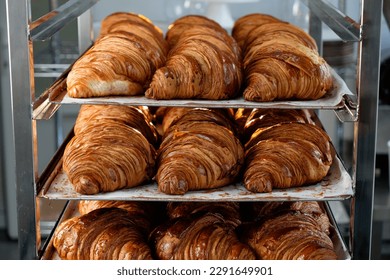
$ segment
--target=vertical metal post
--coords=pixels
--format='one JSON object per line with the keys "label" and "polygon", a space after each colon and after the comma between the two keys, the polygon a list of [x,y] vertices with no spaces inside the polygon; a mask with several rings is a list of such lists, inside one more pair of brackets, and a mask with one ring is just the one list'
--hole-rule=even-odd
{"label": "vertical metal post", "polygon": [[93,33],[93,24],[92,19],[91,10],[87,10],[87,11],[82,14],[82,15],[78,17],[78,39],[79,53],[81,54],[87,49],[91,46],[93,39],[94,34]]}
{"label": "vertical metal post", "polygon": [[29,40],[28,22],[29,20],[29,8],[28,1],[16,1],[6,0],[7,20],[7,33],[9,48],[10,87],[14,146],[15,162],[9,162],[14,166],[16,181],[15,187],[17,192],[18,228],[19,232],[18,236],[20,259],[36,259],[38,255],[37,242],[37,217],[36,212],[35,173],[34,169],[35,163],[34,158],[35,145],[31,140],[34,134],[35,123],[32,119],[32,110],[31,106],[34,95],[32,88],[33,79],[31,69],[32,62],[31,51],[32,46]]}
{"label": "vertical metal post", "polygon": [[356,188],[355,195],[352,201],[351,210],[351,235],[352,259],[366,260],[371,258],[372,225],[374,197],[376,146],[377,113],[378,109],[378,102],[380,50],[380,37],[381,17],[377,15],[382,11],[382,0],[362,0],[361,22],[362,30],[362,39],[359,43],[359,55],[357,79],[357,90],[359,102],[358,115],[358,120],[355,124],[354,151],[354,156],[356,180]]}

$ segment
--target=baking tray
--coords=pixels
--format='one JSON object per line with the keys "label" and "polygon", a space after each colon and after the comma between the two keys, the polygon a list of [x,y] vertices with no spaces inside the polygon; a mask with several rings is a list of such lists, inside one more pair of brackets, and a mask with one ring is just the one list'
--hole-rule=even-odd
{"label": "baking tray", "polygon": [[327,176],[319,183],[307,186],[285,189],[275,189],[270,193],[253,193],[247,190],[242,183],[233,184],[220,188],[208,190],[194,191],[190,191],[183,195],[169,195],[158,191],[156,182],[146,184],[131,188],[119,190],[112,192],[102,193],[91,195],[84,195],[76,192],[62,168],[62,161],[59,162],[53,172],[52,180],[48,180],[39,194],[40,197],[51,199],[80,200],[80,199],[107,200],[173,201],[274,201],[297,200],[341,200],[349,198],[354,194],[353,186],[351,177],[344,167],[340,159],[336,156]]}
{"label": "baking tray", "polygon": [[[324,202],[324,205],[330,221],[332,228],[331,226],[330,236],[334,245],[335,250],[339,260],[350,260],[351,256],[344,241],[340,232],[337,226],[337,222],[335,220],[328,203]],[[52,235],[48,240],[47,245],[45,249],[41,258],[43,260],[61,260],[52,243],[53,241]],[[77,208],[77,201],[70,201],[66,207],[62,216],[58,223],[60,223],[72,217],[80,215]]]}
{"label": "baking tray", "polygon": [[[75,191],[72,185],[62,167],[62,160],[63,152],[67,144],[73,136],[71,132],[56,153],[41,177],[42,181],[38,181],[38,195],[43,198],[52,199],[77,200],[82,199],[105,200],[138,200],[161,201],[254,201],[316,200],[342,200],[350,198],[354,195],[354,186],[352,178],[345,167],[335,150],[333,144],[331,147],[335,155],[334,160],[326,177],[318,183],[299,187],[283,189],[274,189],[269,193],[254,193],[247,190],[241,181],[220,188],[195,191],[189,191],[183,195],[171,195],[160,192],[155,181],[135,187],[110,192],[91,195],[84,195]],[[310,119],[318,126],[324,129],[314,110],[302,110],[306,115]]]}
{"label": "baking tray", "polygon": [[238,108],[272,108],[291,109],[295,108],[302,109],[326,109],[333,110],[345,108],[346,104],[345,97],[354,95],[350,90],[344,81],[337,73],[334,69],[331,69],[334,85],[333,89],[322,98],[316,100],[298,101],[283,101],[261,102],[253,102],[244,100],[242,96],[234,99],[224,100],[206,100],[184,99],[160,100],[150,99],[142,95],[136,96],[120,96],[104,97],[82,98],[73,98],[68,96],[66,88],[66,82],[67,72],[61,77],[49,88],[45,94],[49,96],[49,101],[54,104],[110,104],[140,106],[165,106],[188,107],[198,107],[219,108],[223,107]]}

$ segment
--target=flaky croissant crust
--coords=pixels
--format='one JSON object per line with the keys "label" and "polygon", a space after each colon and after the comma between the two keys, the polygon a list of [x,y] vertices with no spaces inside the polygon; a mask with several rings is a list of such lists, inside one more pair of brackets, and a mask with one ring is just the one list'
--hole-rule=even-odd
{"label": "flaky croissant crust", "polygon": [[152,259],[151,250],[146,241],[146,237],[142,233],[142,229],[137,225],[132,217],[126,210],[117,208],[99,208],[81,216],[77,216],[64,221],[56,228],[53,239],[53,245],[56,249],[61,259],[72,260],[131,260]]}
{"label": "flaky croissant crust", "polygon": [[156,152],[154,148],[142,134],[137,130],[126,125],[107,121],[105,124],[98,127],[88,127],[88,130],[79,135],[75,135],[66,146],[63,157],[63,168],[76,191],[83,194],[95,194],[101,192],[107,192],[130,187],[133,187],[151,179],[154,173],[154,168]]}
{"label": "flaky croissant crust", "polygon": [[157,255],[159,259],[174,260],[221,260],[256,259],[253,251],[245,244],[240,242],[234,230],[234,226],[217,213],[208,213],[197,217],[186,217],[170,220],[168,223],[156,228],[150,238]]}
{"label": "flaky croissant crust", "polygon": [[156,176],[159,190],[165,193],[174,194],[183,194],[190,190],[194,190],[214,188],[223,186],[234,181],[238,175],[242,165],[244,152],[241,144],[231,131],[224,127],[213,123],[201,122],[190,122],[185,130],[177,130],[172,129],[165,137],[158,151],[158,168]]}
{"label": "flaky croissant crust", "polygon": [[333,161],[334,154],[331,148],[329,136],[323,130],[312,124],[292,123],[287,123],[257,130],[246,145],[245,164],[245,168],[243,177],[245,187],[249,190],[255,192],[270,192],[275,188],[287,188],[301,186],[308,184],[316,183],[322,180],[328,173]]}
{"label": "flaky croissant crust", "polygon": [[74,132],[76,135],[81,133],[91,126],[99,126],[109,121],[119,122],[134,128],[141,132],[150,143],[156,147],[160,139],[157,129],[148,116],[148,111],[134,106],[110,105],[92,105],[84,104],[80,106],[79,112],[74,127]]}

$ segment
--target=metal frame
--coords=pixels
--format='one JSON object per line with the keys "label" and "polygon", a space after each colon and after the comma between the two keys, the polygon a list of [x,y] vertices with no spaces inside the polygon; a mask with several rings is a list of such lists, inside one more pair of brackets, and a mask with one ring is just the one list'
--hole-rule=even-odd
{"label": "metal frame", "polygon": [[[353,259],[371,259],[371,244],[375,166],[376,133],[378,104],[380,32],[380,18],[377,12],[382,10],[382,0],[361,0],[361,22],[357,23],[344,15],[325,0],[303,0],[310,8],[312,14],[310,22],[314,25],[310,30],[318,41],[322,40],[319,27],[320,20],[332,27],[342,40],[359,41],[357,84],[356,98],[350,98],[346,104],[346,114],[340,114],[345,121],[355,121],[353,178],[355,183],[355,194],[351,202],[351,254]],[[6,1],[8,32],[10,75],[15,162],[12,163],[15,168],[18,209],[19,239],[20,259],[35,259],[39,258],[40,239],[36,196],[37,168],[36,131],[33,107],[36,107],[35,101],[32,52],[32,39],[47,39],[73,18],[79,18],[80,25],[90,25],[91,21],[84,12],[97,2],[92,0],[84,1],[71,0],[67,2],[67,6],[59,7],[56,14],[40,23],[34,22],[37,26],[30,31],[30,1]],[[80,29],[80,38],[87,38],[87,29]],[[87,43],[80,43],[81,52],[87,47]],[[348,110],[354,114],[351,118],[345,117],[349,114]]]}

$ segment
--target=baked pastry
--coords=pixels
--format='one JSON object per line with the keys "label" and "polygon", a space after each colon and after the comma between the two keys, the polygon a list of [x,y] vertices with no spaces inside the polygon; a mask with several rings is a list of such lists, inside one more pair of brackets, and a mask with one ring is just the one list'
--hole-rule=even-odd
{"label": "baked pastry", "polygon": [[124,124],[106,121],[104,125],[90,127],[82,133],[74,136],[68,143],[65,149],[63,157],[63,168],[76,192],[89,195],[101,192],[108,192],[131,187],[137,186],[153,178],[156,153],[155,149],[143,135],[137,130]]}
{"label": "baked pastry", "polygon": [[[235,181],[241,169],[244,157],[244,150],[242,144],[232,131],[225,126],[209,120],[214,119],[222,120],[217,117],[202,117],[186,119],[184,116],[178,120],[164,133],[164,137],[158,150],[157,163],[157,173],[155,177],[158,184],[159,191],[169,194],[184,194],[190,190],[194,190],[209,189],[224,186]],[[203,110],[193,109],[202,114],[208,114],[215,115],[214,110]]]}
{"label": "baked pastry", "polygon": [[235,224],[226,219],[220,214],[211,212],[203,215],[191,215],[171,220],[155,228],[149,238],[157,258],[165,260],[255,260],[255,255],[251,248],[244,243],[240,242],[235,231]]}
{"label": "baked pastry", "polygon": [[275,188],[288,188],[302,186],[319,182],[327,175],[333,161],[334,153],[331,147],[330,139],[326,132],[314,124],[300,123],[285,123],[257,129],[245,146],[246,150],[245,155],[245,165],[243,178],[245,187],[252,192],[270,192]]}
{"label": "baked pastry", "polygon": [[53,239],[53,245],[58,253],[60,258],[64,260],[141,260],[145,259],[148,260],[152,259],[152,253],[142,229],[133,218],[128,211],[118,208],[99,208],[81,216],[77,216],[64,221],[56,228]]}
{"label": "baked pastry", "polygon": [[84,104],[80,106],[79,112],[74,127],[74,132],[76,135],[82,133],[91,126],[99,126],[108,121],[120,122],[136,129],[155,147],[159,145],[160,138],[159,134],[151,119],[148,109],[134,106],[110,105],[92,105]]}
{"label": "baked pastry", "polygon": [[76,61],[67,76],[67,86],[68,96],[76,98],[105,96],[118,95],[136,95],[143,94],[144,90],[148,87],[155,70],[165,64],[167,50],[167,45],[162,35],[151,22],[136,14],[128,14],[128,18],[103,27],[102,31],[104,35],[99,37],[91,48]]}
{"label": "baked pastry", "polygon": [[[235,37],[237,41],[240,40],[243,54],[243,66],[245,77],[244,99],[252,101],[297,100],[315,100],[323,97],[333,86],[333,80],[330,67],[323,58],[319,55],[315,41],[303,30],[286,22],[270,20],[272,22],[261,21],[257,27],[251,20],[250,31],[247,30],[248,24],[245,24],[245,18],[238,20],[238,24],[234,28],[234,34],[239,34],[239,37]],[[242,34],[246,34],[246,38],[242,38]],[[246,28],[243,32],[239,28]]]}
{"label": "baked pastry", "polygon": [[170,50],[165,65],[157,70],[154,75],[149,88],[145,93],[145,97],[157,99],[210,99],[215,100],[231,98],[237,96],[241,88],[242,81],[241,58],[241,53],[239,48],[234,39],[217,23],[212,20],[202,16],[191,15],[179,19],[172,24],[169,28],[166,35],[166,39],[170,47]]}
{"label": "baked pastry", "polygon": [[[265,211],[261,217],[254,222],[247,224],[242,236],[242,240],[251,246],[259,259],[270,260],[330,260],[337,259],[337,255],[332,241],[328,232],[324,230],[324,226],[320,224],[325,219],[318,219],[315,215],[324,217],[325,213],[318,211],[319,207],[316,202],[301,203],[297,208],[294,206],[288,206],[292,202],[278,203],[271,202],[264,206],[271,211]],[[313,213],[309,212],[313,209]]]}

